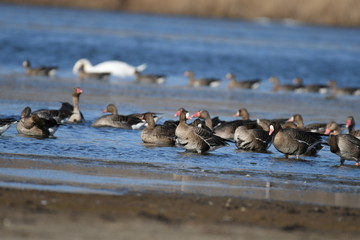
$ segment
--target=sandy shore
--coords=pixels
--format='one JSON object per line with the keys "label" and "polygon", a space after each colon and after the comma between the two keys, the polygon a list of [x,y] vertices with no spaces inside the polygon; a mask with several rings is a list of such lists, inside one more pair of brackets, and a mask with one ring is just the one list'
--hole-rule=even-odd
{"label": "sandy shore", "polygon": [[356,223],[360,216],[360,209],[324,206],[277,201],[256,200],[228,197],[211,197],[199,195],[177,194],[166,194],[155,192],[130,193],[122,196],[54,192],[33,190],[24,190],[0,188],[0,219],[1,239],[170,239],[218,239],[225,238],[248,239],[252,238],[285,239],[358,239],[360,231]]}
{"label": "sandy shore", "polygon": [[0,0],[0,2],[21,4],[40,5],[56,7],[66,7],[111,10],[157,14],[178,15],[185,15],[205,17],[230,18],[237,19],[255,19],[259,18],[277,20],[285,20],[291,23],[293,20],[307,23],[328,25],[347,26],[358,27],[360,23],[359,1],[355,0],[344,0],[340,1],[334,0],[304,0],[300,2],[295,0],[205,0],[200,0],[196,1],[190,0],[133,0],[129,1],[125,0],[112,0],[92,1],[76,0],[78,1],[64,0],[60,1],[44,0]]}

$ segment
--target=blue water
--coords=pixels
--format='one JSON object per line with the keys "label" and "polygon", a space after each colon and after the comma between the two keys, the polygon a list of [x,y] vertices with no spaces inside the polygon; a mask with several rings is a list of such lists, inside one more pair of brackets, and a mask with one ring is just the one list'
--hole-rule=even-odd
{"label": "blue water", "polygon": [[[108,128],[96,129],[89,126],[101,113],[108,103],[115,103],[122,113],[155,111],[163,114],[160,122],[170,119],[179,107],[185,107],[192,113],[200,109],[207,109],[214,116],[230,121],[237,108],[247,107],[252,117],[275,118],[289,117],[296,113],[302,113],[305,123],[335,121],[343,123],[349,114],[360,120],[358,109],[359,96],[341,96],[331,100],[320,94],[273,93],[267,79],[272,76],[278,76],[282,82],[290,83],[294,77],[303,77],[305,84],[324,83],[335,78],[340,86],[360,86],[360,29],[323,27],[298,24],[289,25],[278,22],[251,22],[230,20],[159,16],[141,14],[8,5],[0,5],[0,117],[11,116],[18,117],[25,105],[34,109],[59,107],[59,101],[71,101],[72,87],[79,86],[85,91],[80,100],[81,109],[87,120],[86,124],[61,126],[53,139],[39,139],[19,136],[14,126],[0,137],[0,185],[43,188],[49,181],[48,189],[82,189],[86,191],[93,189],[123,193],[123,189],[130,186],[131,179],[138,185],[146,186],[151,177],[154,187],[161,184],[178,186],[179,181],[168,176],[178,175],[192,179],[187,185],[212,186],[215,181],[220,184],[220,189],[240,187],[244,181],[270,182],[280,189],[320,189],[326,192],[355,194],[355,203],[360,191],[359,169],[354,167],[354,162],[346,162],[346,166],[338,167],[339,157],[331,153],[326,145],[317,157],[306,157],[301,161],[283,159],[281,154],[272,146],[270,154],[240,153],[233,144],[206,155],[188,154],[181,149],[173,147],[151,148],[141,143],[140,132]],[[145,73],[167,74],[167,82],[161,86],[147,86],[133,84],[132,79],[103,81],[90,80],[80,81],[72,72],[72,66],[79,58],[87,58],[96,63],[107,60],[121,60],[133,65],[148,64]],[[26,77],[20,63],[29,58],[34,65],[59,65],[59,71],[56,78]],[[263,80],[260,88],[254,91],[238,90],[229,90],[224,75],[231,71],[241,79],[258,77]],[[221,77],[224,81],[219,88],[189,88],[182,72],[189,69],[193,70],[198,77]],[[143,174],[128,175],[122,176],[124,169],[132,169]]]}

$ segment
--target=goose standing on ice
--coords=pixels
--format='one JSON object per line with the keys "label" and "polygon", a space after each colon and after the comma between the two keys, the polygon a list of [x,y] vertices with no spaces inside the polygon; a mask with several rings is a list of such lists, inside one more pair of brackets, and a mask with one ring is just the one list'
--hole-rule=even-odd
{"label": "goose standing on ice", "polygon": [[124,62],[115,60],[107,61],[102,62],[96,65],[92,65],[90,61],[84,58],[79,60],[74,64],[73,68],[73,72],[74,74],[78,74],[78,73],[81,68],[81,66],[83,66],[83,70],[87,73],[109,73],[113,76],[123,78],[128,77],[132,77],[135,75],[135,71],[137,71],[142,72],[147,66],[148,65],[144,64],[137,66],[136,67]]}

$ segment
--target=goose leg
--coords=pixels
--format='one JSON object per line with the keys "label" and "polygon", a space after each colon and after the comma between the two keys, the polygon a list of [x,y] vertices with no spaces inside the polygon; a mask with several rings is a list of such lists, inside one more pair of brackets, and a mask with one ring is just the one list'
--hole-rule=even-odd
{"label": "goose leg", "polygon": [[344,163],[345,159],[341,158],[340,161],[340,165],[344,165]]}

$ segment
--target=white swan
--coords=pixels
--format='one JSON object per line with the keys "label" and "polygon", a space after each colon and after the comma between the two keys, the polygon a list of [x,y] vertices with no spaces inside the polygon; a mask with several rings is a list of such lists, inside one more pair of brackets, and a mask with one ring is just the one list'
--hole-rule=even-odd
{"label": "white swan", "polygon": [[136,67],[128,64],[124,62],[113,60],[109,61],[105,61],[93,66],[89,60],[84,58],[85,59],[80,59],[74,64],[73,69],[73,73],[76,74],[78,73],[81,66],[84,66],[84,71],[88,73],[109,73],[114,76],[119,77],[128,77],[133,76],[135,75],[135,71],[142,71],[148,66],[145,64],[143,64]]}

